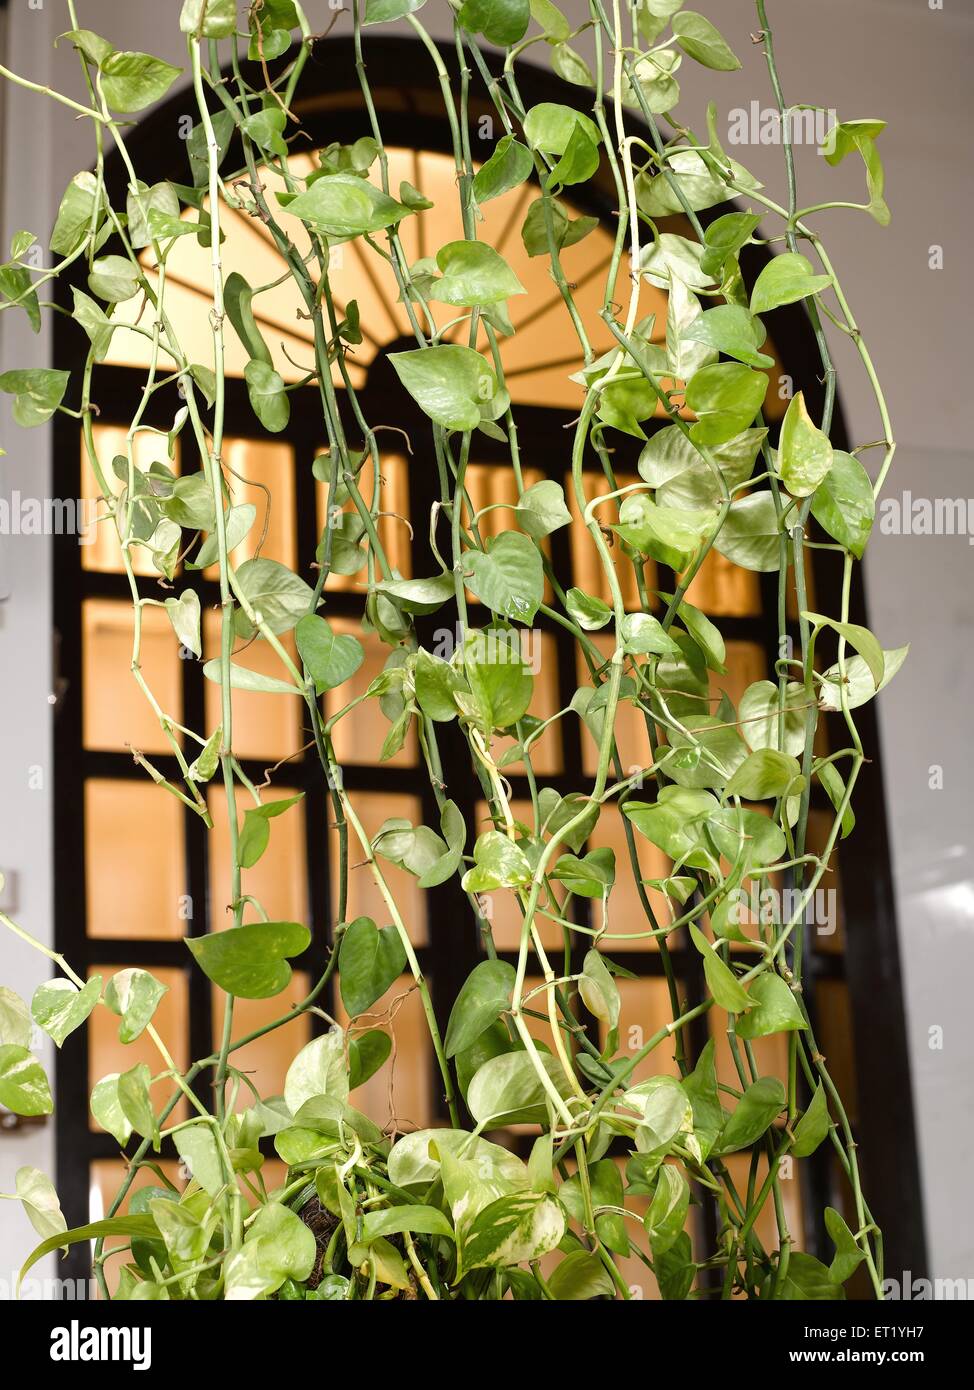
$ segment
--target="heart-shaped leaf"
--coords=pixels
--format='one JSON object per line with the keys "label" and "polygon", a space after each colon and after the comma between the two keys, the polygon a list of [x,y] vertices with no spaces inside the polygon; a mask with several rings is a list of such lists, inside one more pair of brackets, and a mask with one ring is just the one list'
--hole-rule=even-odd
{"label": "heart-shaped leaf", "polygon": [[307,927],[293,922],[260,922],[229,928],[202,936],[185,938],[186,945],[207,977],[229,994],[250,999],[263,999],[279,994],[290,982],[292,972],[287,959],[301,954],[310,945],[310,933]]}

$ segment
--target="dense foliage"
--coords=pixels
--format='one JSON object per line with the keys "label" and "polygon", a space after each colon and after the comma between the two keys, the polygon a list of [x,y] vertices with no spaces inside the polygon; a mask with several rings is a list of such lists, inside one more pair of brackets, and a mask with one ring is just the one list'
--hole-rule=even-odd
{"label": "dense foliage", "polygon": [[[619,1259],[639,1259],[664,1297],[835,1298],[861,1263],[879,1292],[883,1248],[860,1185],[856,1145],[802,1000],[805,910],[854,820],[852,798],[865,755],[853,715],[894,675],[904,656],[849,620],[850,587],[894,448],[886,406],[863,338],[813,221],[838,203],[802,210],[764,0],[756,0],[759,33],[782,126],[787,195],[779,204],[722,148],[714,105],[706,138],[680,124],[678,69],[687,62],[730,74],[741,64],[714,23],[675,0],[595,0],[577,32],[550,0],[453,0],[457,82],[418,17],[427,0],[368,0],[354,9],[363,98],[363,138],[319,151],[306,177],[290,165],[307,147],[292,109],[315,37],[297,0],[185,0],[179,18],[197,110],[186,185],[143,183],[127,149],[130,119],[174,88],[180,70],[84,29],[68,2],[87,98],[43,92],[92,124],[97,160],[67,186],[50,239],[51,269],[35,268],[31,232],[18,232],[0,276],[3,311],[25,313],[36,331],[51,279],[83,263],[87,290],[74,289],[74,318],[91,343],[81,375],[36,368],[0,376],[21,427],[77,415],[128,578],[134,617],[133,675],[156,713],[183,778],[177,786],[142,758],[147,776],[210,824],[205,784],[222,779],[230,819],[232,927],[185,941],[199,969],[227,995],[222,1046],[181,1073],[152,1021],[164,987],[143,968],[86,980],[5,916],[5,925],[59,968],[27,1004],[0,990],[0,1103],[25,1116],[52,1111],[50,1084],[29,1045],[34,1024],[63,1046],[96,1008],[116,1014],[122,1043],[150,1035],[161,1060],[98,1081],[90,1110],[130,1162],[106,1219],[68,1232],[51,1182],[34,1168],[19,1171],[17,1193],[42,1240],[25,1267],[58,1246],[95,1239],[97,1277],[121,1299],[631,1298]],[[340,871],[329,969],[299,1006],[330,1025],[294,1056],[282,1095],[262,1097],[233,1061],[248,1036],[235,1032],[233,1002],[280,995],[311,936],[306,924],[273,921],[241,884],[293,802],[251,782],[234,754],[232,690],[303,703],[340,837]],[[439,572],[406,579],[391,566],[378,531],[383,482],[374,426],[360,411],[346,359],[362,337],[357,304],[337,310],[328,271],[333,249],[355,238],[408,313],[416,345],[391,357],[401,384],[430,420],[409,465],[436,468],[441,498],[427,522]],[[525,488],[504,364],[508,299],[524,290],[505,258],[478,237],[478,208],[529,180],[537,189],[520,234],[530,255],[547,258],[584,361],[572,431],[552,441],[548,478]],[[313,575],[233,551],[260,528],[254,506],[234,503],[222,451],[227,418],[223,343],[230,332],[246,347],[249,402],[266,432],[287,432],[292,391],[316,391],[330,448],[314,464],[330,502]],[[399,228],[431,204],[420,188],[390,188],[382,125],[367,82],[371,27],[404,18],[437,71],[452,133],[464,237],[409,265]],[[368,1012],[404,971],[422,999],[451,1128],[389,1134],[354,1106],[355,1089],[389,1061],[390,1039]],[[368,836],[334,758],[334,729],[361,701],[378,701],[388,722],[382,760],[415,732],[441,815],[433,827],[395,819]],[[204,672],[223,694],[218,728],[184,728],[159,703],[139,664],[145,609],[162,605],[180,645],[201,658],[199,597],[180,585],[181,565],[219,567],[223,647]],[[779,661],[734,704],[719,684],[726,656],[722,632],[685,595],[712,549],[743,569],[778,575]],[[405,869],[427,890],[459,875],[485,955],[460,990],[442,1038],[406,920],[387,881],[387,865]],[[268,289],[221,260],[221,208],[259,217],[314,329],[314,368],[290,386],[279,375],[252,308]],[[562,202],[602,168],[615,183],[614,251],[599,312],[617,346],[598,357],[560,254],[595,228]],[[786,1220],[780,1168],[830,1144],[849,1183],[852,1226],[830,1208],[831,1266],[795,1248]],[[135,300],[152,359],[123,455],[99,456],[95,388],[121,310]],[[780,307],[801,303],[820,348],[825,405],[816,419],[797,390],[775,438],[761,415],[775,358],[761,351]],[[654,938],[673,1006],[671,1021],[634,1049],[621,1040],[615,943]],[[212,251],[212,356],[190,361],[167,311],[167,256],[187,235]],[[587,676],[567,708],[539,719],[521,638],[539,616],[572,632]],[[832,331],[850,337],[875,392],[882,437],[850,454],[833,448]],[[366,594],[363,628],[390,648],[383,674],[326,718],[321,697],[350,681],[364,658],[359,640],[328,625],[327,579],[356,574]],[[464,482],[478,430],[507,445],[519,500],[497,537],[485,541]],[[554,721],[580,721],[599,749],[595,778],[565,797],[533,775],[532,746]],[[437,739],[456,722],[493,825],[466,825],[442,776]],[[609,600],[560,584],[545,538],[574,523],[603,565]],[[862,156],[874,220],[887,221],[875,120],[846,120],[830,133],[829,162]],[[544,50],[579,99],[523,108],[518,64]],[[719,1085],[712,1041],[689,1063],[686,1028],[712,1008],[722,1012],[739,1083]],[[805,575],[811,545],[843,573],[841,612],[810,612]],[[386,905],[388,923],[345,919],[350,862],[363,860]],[[496,957],[487,902],[510,894],[523,914],[517,966]],[[669,951],[682,929],[702,959],[706,997],[680,998]],[[651,765],[626,768],[615,737],[620,708],[636,710],[650,737]],[[498,139],[482,163],[471,155],[470,87],[494,102]],[[128,1190],[164,1144],[174,1146],[191,1179]],[[792,888],[791,907],[741,923],[741,889]],[[434,613],[461,635],[448,659],[418,644],[414,618]],[[628,861],[587,843],[608,806],[624,814]],[[810,793],[817,781],[835,809],[821,853],[806,843]],[[758,1074],[753,1043],[781,1032],[788,1038],[786,1079]],[[643,441],[637,485],[617,487],[612,450],[621,433]],[[776,253],[748,292],[738,264],[742,249],[763,239]],[[486,1136],[517,1122],[536,1135],[526,1162]],[[124,207],[106,191],[105,156],[113,142],[129,174]],[[516,761],[528,771],[531,815],[516,815],[504,770]],[[667,293],[665,335],[638,312],[643,282]],[[634,875],[644,921],[613,912],[613,886]],[[643,836],[670,861],[665,878],[644,881],[636,852]],[[259,675],[236,657],[256,640],[277,654],[278,675]],[[815,736],[825,710],[844,720],[845,745],[822,755]],[[321,1007],[333,971],[351,1024],[342,1029]],[[715,1245],[691,1238],[698,1203],[713,1207]],[[260,1167],[271,1150],[288,1166],[285,1185],[268,1191]],[[632,568],[642,603],[626,610],[616,558]],[[168,434],[143,422],[158,397],[173,401]],[[552,962],[541,941],[543,924],[560,927],[565,947]],[[582,464],[597,457],[608,488],[591,495]],[[750,1154],[747,1187],[734,1183],[726,1158]],[[134,445],[149,434],[158,460],[138,469]],[[655,591],[650,563],[673,572],[671,590]],[[865,448],[883,454],[873,482],[858,458]],[[774,1210],[774,1242],[756,1233],[764,1209]],[[137,579],[135,562],[149,555],[159,582]],[[799,642],[789,639],[789,592],[797,598]],[[507,51],[503,65],[488,66],[481,43]],[[575,524],[559,476],[572,472]],[[661,1061],[646,1081],[632,1078],[644,1059]],[[123,1238],[108,1269],[105,1238]],[[181,1100],[190,1118],[167,1123]]]}

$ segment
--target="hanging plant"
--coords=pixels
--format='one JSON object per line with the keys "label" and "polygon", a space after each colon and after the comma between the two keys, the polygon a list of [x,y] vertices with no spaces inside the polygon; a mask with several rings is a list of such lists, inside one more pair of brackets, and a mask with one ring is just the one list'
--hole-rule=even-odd
{"label": "hanging plant", "polygon": [[[0,992],[0,1103],[22,1116],[52,1112],[51,1087],[29,1044],[34,1024],[65,1048],[95,1009],[114,1014],[121,1043],[148,1036],[159,1059],[99,1080],[90,1111],[127,1159],[127,1172],[105,1218],[69,1231],[48,1178],[21,1168],[16,1192],[42,1241],[26,1260],[91,1240],[101,1290],[117,1299],[629,1299],[621,1259],[638,1258],[664,1298],[836,1299],[860,1264],[879,1295],[883,1249],[860,1182],[856,1143],[802,998],[805,911],[854,821],[853,794],[866,758],[854,713],[891,679],[906,655],[849,620],[850,591],[894,450],[887,407],[862,333],[817,227],[833,203],[802,209],[765,0],[757,0],[758,31],[784,136],[785,196],[778,202],[720,146],[714,103],[703,135],[678,118],[681,63],[732,74],[741,64],[713,22],[673,0],[595,0],[578,31],[550,0],[453,4],[456,81],[419,17],[426,0],[366,0],[353,15],[367,133],[307,157],[294,107],[315,38],[297,0],[185,0],[179,16],[196,110],[188,185],[144,182],[129,150],[130,118],[167,94],[180,70],[88,31],[67,4],[87,96],[43,93],[93,125],[96,162],[67,186],[49,239],[53,268],[32,269],[33,233],[18,232],[0,274],[1,308],[40,326],[44,286],[83,265],[72,316],[91,344],[79,375],[37,367],[0,375],[18,426],[39,426],[63,410],[77,418],[132,594],[133,670],[181,774],[177,783],[136,755],[156,787],[211,825],[206,784],[222,782],[229,821],[231,926],[185,942],[193,962],[225,997],[222,1044],[181,1071],[153,1020],[165,987],[143,968],[88,980],[4,915],[4,926],[57,967],[27,1003]],[[256,1031],[239,1032],[233,1002],[280,996],[311,938],[307,924],[274,920],[242,885],[298,799],[252,783],[234,751],[234,689],[302,706],[340,842],[340,870],[327,968],[305,998]],[[438,566],[408,579],[394,568],[380,537],[382,474],[374,421],[363,416],[349,366],[363,332],[358,304],[336,305],[330,258],[350,241],[405,307],[415,344],[389,355],[395,377],[429,421],[408,466],[435,469],[441,494],[426,524]],[[525,486],[505,365],[510,300],[526,291],[504,256],[478,236],[482,206],[527,184],[535,191],[520,232],[528,255],[545,260],[581,354],[577,418],[552,444],[547,479]],[[227,335],[245,348],[248,404],[268,434],[287,433],[293,391],[317,392],[328,449],[314,464],[329,503],[313,574],[237,548],[261,533],[255,507],[234,502],[225,457]],[[462,235],[410,265],[401,229],[433,204],[422,188],[390,185],[386,138],[368,83],[369,34],[405,19],[436,71],[452,136]],[[402,1133],[356,1108],[356,1091],[390,1061],[391,1037],[368,1014],[404,971],[422,1003],[450,1127]],[[387,723],[383,762],[415,734],[439,813],[432,826],[396,819],[367,834],[335,754],[336,731],[362,702],[377,702]],[[712,551],[734,567],[777,576],[779,661],[734,704],[719,685],[727,654],[720,630],[687,596]],[[182,648],[202,660],[200,601],[180,565],[219,569],[221,649],[204,670],[221,694],[217,727],[185,728],[162,706],[139,663],[145,610],[161,605]],[[459,879],[484,956],[457,993],[442,1034],[389,866],[410,874],[422,892]],[[797,1249],[786,1219],[781,1167],[830,1144],[849,1185],[852,1226],[830,1207],[831,1265]],[[775,442],[764,415],[777,313],[802,305],[819,349],[825,400],[817,410],[796,393]],[[150,345],[143,393],[119,457],[104,458],[94,429],[99,371],[121,322]],[[561,255],[597,226],[567,204],[601,170],[615,186],[614,248],[595,311],[582,310]],[[673,1017],[633,1050],[620,1040],[620,974],[612,951],[643,940],[658,947]],[[204,362],[187,353],[170,312],[169,257],[185,236],[207,249],[212,269],[211,346]],[[568,707],[541,719],[523,640],[539,616],[571,633],[585,677]],[[850,339],[875,395],[882,441],[848,453],[834,448],[834,333]],[[285,280],[294,285],[313,334],[313,365],[287,385],[259,325],[260,298]],[[235,1062],[246,1043],[312,1011],[329,1026],[292,1057],[282,1095],[263,1096]],[[496,538],[485,539],[464,478],[481,433],[507,449],[518,500]],[[541,783],[532,766],[534,744],[560,721],[579,723],[598,749],[594,776],[569,796]],[[364,576],[363,631],[389,647],[386,666],[361,694],[343,693],[364,659],[360,640],[329,625],[329,577]],[[246,264],[224,264],[222,218],[227,207],[259,220],[280,264],[271,284],[251,285]],[[876,120],[846,120],[829,134],[829,162],[862,157],[872,218],[887,222]],[[467,824],[443,778],[439,746],[449,724],[460,730],[491,824]],[[562,586],[547,538],[569,525],[602,568],[605,595]],[[523,106],[517,71],[543,48],[579,101]],[[723,1018],[737,1083],[719,1084],[712,1040],[690,1064],[686,1031],[712,1009]],[[843,574],[839,612],[813,612],[807,581],[812,546]],[[517,964],[497,958],[487,904],[499,894],[519,907]],[[351,863],[374,880],[386,920],[346,919]],[[471,90],[494,103],[498,136],[487,158],[471,156]],[[682,931],[703,967],[700,997],[680,997],[670,951]],[[165,1145],[184,1161],[187,1182],[130,1190]],[[617,736],[622,710],[646,729],[650,762],[625,767]],[[823,847],[809,847],[809,802],[817,782],[835,810]],[[588,846],[604,811],[623,813],[627,854]],[[641,441],[637,484],[618,485],[612,453],[622,435]],[[421,645],[416,619],[433,613],[459,637],[448,654]],[[785,1036],[785,1078],[759,1073],[755,1040]],[[842,716],[845,745],[825,755],[815,739],[825,710]],[[124,205],[106,187],[105,156],[113,142],[128,174]],[[776,251],[748,292],[739,258],[754,243]],[[509,1124],[529,1125],[534,1141],[526,1161],[495,1140]],[[517,759],[528,772],[530,808],[514,807],[504,769]],[[664,877],[645,881],[637,853],[644,839],[669,861]],[[613,890],[631,878],[645,919],[614,910]],[[710,1208],[713,1243],[691,1239],[691,1202]],[[258,674],[242,657],[255,641],[278,660],[276,674]],[[737,908],[750,893],[779,905],[751,926]],[[135,445],[151,432],[168,460],[139,468]],[[665,324],[641,313],[645,286],[666,293]],[[105,1239],[122,1236],[132,1248],[108,1281]],[[284,1183],[268,1189],[260,1170],[271,1149],[288,1169]],[[344,1028],[322,1011],[331,980],[351,1022]],[[168,438],[146,422],[156,400],[172,402]],[[735,1185],[728,1156],[750,1154],[747,1188]],[[542,942],[552,923],[565,941],[555,960]],[[882,453],[873,482],[859,458],[866,448]],[[599,464],[606,488],[592,492],[589,461]],[[792,645],[787,612],[795,595],[798,641]],[[505,50],[501,67],[488,62],[482,43]],[[136,577],[149,556],[159,584]],[[624,570],[640,598],[626,606]]]}

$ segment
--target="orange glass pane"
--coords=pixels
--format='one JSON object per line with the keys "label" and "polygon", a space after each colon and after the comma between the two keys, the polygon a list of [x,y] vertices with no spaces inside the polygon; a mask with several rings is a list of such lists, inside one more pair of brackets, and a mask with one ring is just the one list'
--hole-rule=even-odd
{"label": "orange glass pane", "polygon": [[[126,1072],[140,1063],[147,1064],[153,1076],[163,1070],[166,1065],[147,1031],[132,1043],[122,1044],[118,1037],[119,1019],[105,1007],[97,1006],[88,1019],[88,1049],[89,1092],[99,1080],[107,1075]],[[187,975],[181,970],[164,967],[153,967],[150,972],[167,990],[157,1006],[152,1023],[178,1068],[184,1072],[189,1065],[188,1046],[188,1027],[189,1005]],[[161,1080],[152,1085],[151,1099],[158,1114],[174,1090],[174,1084],[168,1080]],[[101,974],[105,984],[122,965],[108,965],[89,970],[89,975]],[[181,1100],[166,1123],[173,1124],[186,1117],[187,1102]],[[90,1126],[97,1128],[93,1119]]]}
{"label": "orange glass pane", "polygon": [[[83,737],[87,749],[121,750],[129,747],[150,753],[171,751],[171,745],[162,730],[153,706],[140,688],[131,670],[133,648],[134,612],[127,603],[91,598],[82,605],[84,708]],[[166,613],[160,608],[143,608],[140,656],[141,675],[162,712],[178,722],[182,717],[180,646]]]}
{"label": "orange glass pane", "polygon": [[[349,827],[349,865],[347,922],[363,915],[370,917],[381,927],[390,924],[389,910],[368,866],[363,860],[362,847],[353,829]],[[376,861],[402,916],[411,940],[416,945],[426,944],[427,936],[426,895],[413,875],[380,858]],[[414,826],[423,820],[419,798],[397,793],[354,792],[349,795],[352,807],[370,841],[376,836],[382,824],[389,818],[408,818]],[[337,906],[339,881],[338,831],[330,829],[330,860],[333,901]]]}
{"label": "orange glass pane", "polygon": [[[366,1014],[359,1016],[349,1034],[350,1038],[367,1031],[381,1030],[393,1039],[393,1050],[388,1060],[371,1078],[351,1093],[350,1103],[388,1131],[422,1128],[434,1123],[433,1090],[433,1053],[421,998],[411,975],[402,975]],[[338,994],[335,1005],[336,1017],[346,1028],[350,1022]]]}
{"label": "orange glass pane", "polygon": [[757,643],[730,640],[726,644],[726,674],[710,673],[711,690],[716,698],[724,691],[737,709],[743,694],[752,683],[765,679],[767,675],[767,663],[764,649]]}
{"label": "orange glass pane", "polygon": [[[613,597],[600,554],[590,532],[584,524],[576,499],[572,479],[569,474],[565,480],[566,501],[573,518],[570,534],[574,585],[587,593],[611,604]],[[634,610],[640,607],[639,591],[632,560],[622,553],[621,543],[617,541],[608,548],[626,607]],[[603,474],[589,471],[584,474],[584,491],[587,502],[598,496],[605,496],[613,489]],[[618,509],[623,499],[615,499],[598,507],[594,517],[602,527],[618,523]],[[646,589],[651,591],[658,587],[655,563],[647,562],[643,570]],[[635,475],[621,474],[615,479],[619,489],[641,482]]]}
{"label": "orange glass pane", "polygon": [[[310,1015],[302,1012],[283,1025],[231,1053],[230,1063],[237,1071],[245,1073],[262,1098],[282,1094],[287,1070],[295,1056],[311,1036]],[[294,971],[287,987],[280,994],[262,1000],[235,999],[233,1015],[233,1036],[242,1037],[286,1015],[291,1006],[302,1001],[309,992],[312,983],[306,972]],[[226,994],[215,987],[212,991],[213,1027],[213,1047],[218,1050],[222,1034]],[[235,1108],[242,1111],[254,1103],[254,1095],[246,1082],[240,1081]]]}
{"label": "orange glass pane", "polygon": [[[382,453],[379,478],[380,500],[377,531],[390,566],[406,579],[412,575],[408,476],[409,460],[401,452]],[[364,550],[362,568],[351,576],[332,572],[325,583],[329,591],[365,592],[367,577]],[[357,483],[364,502],[371,508],[375,492],[375,470],[368,459],[358,476]],[[319,537],[323,533],[327,522],[328,485],[319,482],[316,489]],[[359,514],[350,500],[341,509],[344,514]]]}
{"label": "orange glass pane", "polygon": [[[354,707],[334,726],[332,738],[338,765],[373,765],[378,762],[381,749],[391,727],[377,699],[371,698]],[[351,634],[359,641],[365,653],[363,663],[352,678],[325,695],[325,714],[329,718],[366,691],[371,682],[380,675],[391,652],[376,634],[362,632],[360,620],[335,616],[328,619],[335,634]],[[414,766],[418,757],[418,743],[414,719],[402,747],[383,766]]]}
{"label": "orange glass pane", "polygon": [[[624,776],[629,777],[653,763],[646,717],[643,711],[628,701],[619,701],[614,727],[615,742],[622,764]],[[583,768],[588,775],[594,776],[598,767],[599,749],[595,738],[584,721],[580,721]],[[610,661],[615,645],[614,638],[603,632],[587,634],[606,662]],[[577,678],[580,686],[592,686],[594,683],[580,648],[576,658]]]}
{"label": "orange glass pane", "polygon": [[[611,848],[616,855],[616,881],[609,898],[609,936],[605,942],[605,950],[611,956],[615,950],[659,950],[656,939],[637,935],[653,929],[653,924],[647,919],[634,878],[622,814],[612,803],[603,806],[598,822],[589,839],[589,848]],[[664,878],[672,871],[671,861],[642,835],[634,832],[634,845],[643,880]],[[659,926],[664,926],[672,919],[681,915],[683,910],[677,903],[670,909],[664,895],[655,888],[646,888],[647,896]],[[668,938],[671,948],[679,945],[679,929]],[[654,794],[649,791],[648,800],[654,800]],[[622,939],[617,933],[627,934]]]}
{"label": "orange glass pane", "polygon": [[[124,573],[119,537],[114,522],[108,517],[92,464],[82,436],[80,440],[81,463],[80,472],[80,497],[86,506],[86,518],[102,517],[86,535],[81,557],[82,567],[87,570],[112,573]],[[112,462],[117,455],[127,456],[126,426],[95,423],[92,430],[92,437],[97,459],[107,484],[116,496],[126,484],[115,475]],[[177,440],[174,459],[169,458],[165,438],[141,431],[133,440],[133,461],[136,468],[145,471],[155,462],[163,463],[175,472],[179,472],[179,446]],[[140,575],[159,575],[145,547],[135,547],[131,553],[134,572]]]}
{"label": "orange glass pane", "polygon": [[[308,919],[304,802],[300,801],[270,820],[270,844],[254,866],[242,870],[242,891],[261,904],[269,920],[306,923]],[[213,784],[209,790],[209,804],[214,826],[208,837],[210,880],[210,930],[218,930],[233,924],[229,906],[231,899],[229,828],[225,789]],[[295,789],[276,785],[263,793],[264,804],[296,795]],[[242,827],[245,810],[254,803],[248,794],[237,788],[237,820]],[[246,922],[259,919],[251,904],[244,913]]]}
{"label": "orange glass pane", "polygon": [[852,1017],[848,986],[844,981],[823,980],[817,982],[815,988],[815,1000],[818,1023],[817,1032],[818,1046],[827,1060],[829,1072],[841,1097],[851,1123],[855,1125],[858,1115],[858,1089],[855,1062]]}
{"label": "orange glass pane", "polygon": [[[806,917],[811,919],[806,926],[805,935],[806,943],[818,950],[832,954],[841,954],[845,948],[845,924],[841,878],[838,852],[833,852],[829,869],[823,876],[809,905]],[[834,817],[833,811],[812,810],[809,814],[806,847],[808,852],[818,855],[823,854]]]}
{"label": "orange glass pane", "polygon": [[[236,567],[258,554],[293,568],[296,562],[295,463],[292,447],[284,443],[240,438],[226,438],[223,443],[222,454],[224,473],[232,501],[236,505],[248,503],[256,507],[256,518],[250,532],[231,554]],[[208,578],[219,578],[219,567],[215,564],[205,571]]]}
{"label": "orange glass pane", "polygon": [[[645,977],[633,980],[619,977],[615,980],[620,993],[619,1054],[623,1058],[640,1050],[659,1031],[672,1021],[673,1016],[665,980],[657,977]],[[675,1059],[675,1044],[672,1037],[664,1040],[636,1065],[630,1079],[634,1083],[655,1075],[680,1075]],[[607,954],[611,955],[611,949],[607,946]]]}
{"label": "orange glass pane", "polygon": [[[234,753],[241,758],[267,759],[271,763],[296,754],[311,737],[310,730],[306,738],[302,737],[304,704],[300,697],[232,689],[232,742]],[[290,674],[274,650],[262,639],[258,638],[246,643],[237,642],[232,663],[279,680],[290,681]],[[203,614],[204,657],[208,660],[220,656],[222,619],[220,611],[211,609]],[[211,732],[222,722],[222,691],[219,684],[206,679],[204,686],[207,731]],[[293,635],[288,632],[279,639],[295,663],[297,659]]]}
{"label": "orange glass pane", "polygon": [[85,782],[86,913],[88,935],[100,938],[177,939],[187,934],[194,907],[186,892],[183,841],[183,809],[177,799],[150,781],[94,779]]}
{"label": "orange glass pane", "polygon": [[757,614],[762,610],[759,574],[741,568],[715,550],[711,550],[687,590],[686,599],[713,616],[748,616]]}
{"label": "orange glass pane", "polygon": [[[779,1170],[780,1188],[787,1227],[796,1249],[803,1249],[805,1237],[801,1196],[800,1161],[786,1160]],[[773,1197],[770,1192],[755,1223],[755,1232],[765,1251],[770,1253],[779,1247],[779,1235]],[[742,1204],[746,1205],[751,1158],[749,1154],[740,1153],[727,1156],[723,1159]],[[762,1154],[758,1160],[754,1188],[755,1195],[759,1192],[767,1176],[767,1158]],[[724,1097],[725,1107],[729,1098]]]}

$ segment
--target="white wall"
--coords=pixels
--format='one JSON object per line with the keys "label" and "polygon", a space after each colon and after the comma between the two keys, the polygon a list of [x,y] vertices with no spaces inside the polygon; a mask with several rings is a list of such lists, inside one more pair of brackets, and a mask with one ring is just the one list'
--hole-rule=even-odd
{"label": "white wall", "polygon": [[[968,323],[972,295],[967,257],[972,213],[967,142],[972,113],[970,69],[974,46],[974,8],[962,0],[932,10],[928,0],[769,0],[787,101],[833,106],[842,118],[886,117],[891,126],[881,139],[894,222],[885,232],[858,214],[833,212],[823,229],[886,386],[902,448],[889,486],[918,495],[972,497]],[[931,1259],[935,1274],[957,1278],[974,1274],[974,1234],[959,1214],[969,1210],[966,1181],[974,1151],[974,1078],[969,983],[974,976],[974,878],[969,804],[972,591],[967,538],[876,536],[867,564],[872,625],[887,646],[913,641],[912,659],[881,699],[882,748],[888,788]],[[40,937],[52,937],[50,795],[26,790],[28,766],[50,767],[50,584],[47,547],[41,540],[0,540],[0,570],[12,595],[0,607],[0,866],[19,872],[18,917]],[[44,233],[69,176],[89,162],[89,129],[39,97],[7,91],[3,237],[22,225]],[[711,95],[724,110],[767,92],[763,58],[747,37],[758,27],[751,0],[725,0],[712,12],[746,64],[744,77],[682,68],[685,119],[703,129],[702,111]],[[61,3],[11,0],[9,63],[15,70],[81,95],[75,57],[66,45],[53,54],[50,41],[68,25]],[[175,0],[80,0],[80,22],[125,46],[181,61]],[[48,469],[45,431],[11,434],[5,400],[0,400],[0,429],[12,456],[2,462],[4,488],[44,494]],[[847,344],[837,346],[841,396],[854,441],[864,442],[880,433],[869,393]],[[861,175],[853,164],[834,171],[811,151],[799,152],[802,203],[860,195]],[[51,1129],[15,1139],[0,1136],[0,1190],[8,1189],[20,1162],[52,1168]],[[48,339],[33,337],[2,314],[2,366],[43,362]],[[28,994],[43,972],[38,962],[0,943],[3,979]],[[25,1222],[10,1204],[0,1202],[0,1280],[10,1251],[24,1248]],[[780,150],[756,145],[738,156],[773,188],[782,188]],[[450,18],[445,0],[430,0],[422,15],[436,33],[446,33]],[[332,15],[324,0],[310,0],[311,27],[323,29]],[[945,270],[928,270],[929,247],[944,247]],[[944,766],[944,790],[930,791],[928,768]],[[929,1049],[928,1029],[944,1028],[944,1050]],[[562,0],[572,18],[588,15],[584,0]]]}

